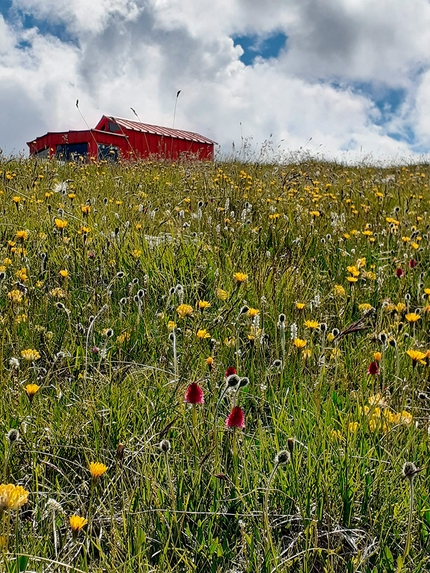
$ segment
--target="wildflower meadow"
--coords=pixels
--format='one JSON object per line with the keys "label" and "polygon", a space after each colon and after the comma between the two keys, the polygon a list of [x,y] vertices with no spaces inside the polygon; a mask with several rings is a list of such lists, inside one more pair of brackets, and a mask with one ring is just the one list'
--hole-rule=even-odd
{"label": "wildflower meadow", "polygon": [[188,162],[68,163],[0,157],[0,247],[1,399],[0,570],[6,572],[140,573],[419,572],[430,570],[430,416],[430,341],[429,166],[352,167],[304,158],[293,163]]}

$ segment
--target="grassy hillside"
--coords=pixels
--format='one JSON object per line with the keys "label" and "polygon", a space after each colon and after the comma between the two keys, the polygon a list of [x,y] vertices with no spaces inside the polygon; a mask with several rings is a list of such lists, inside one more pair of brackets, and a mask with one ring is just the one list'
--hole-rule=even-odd
{"label": "grassy hillside", "polygon": [[86,165],[3,159],[0,163],[0,302],[1,344],[0,352],[1,414],[0,557],[2,571],[147,572],[331,572],[424,571],[428,566],[430,524],[429,469],[430,341],[429,166],[414,166],[384,169],[309,162],[285,166],[229,163]]}

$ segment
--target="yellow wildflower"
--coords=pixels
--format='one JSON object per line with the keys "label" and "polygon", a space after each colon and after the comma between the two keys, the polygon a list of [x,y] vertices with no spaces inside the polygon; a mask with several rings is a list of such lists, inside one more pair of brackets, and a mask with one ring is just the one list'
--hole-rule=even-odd
{"label": "yellow wildflower", "polygon": [[250,317],[254,317],[258,315],[260,311],[257,309],[253,308],[249,308],[247,315]]}
{"label": "yellow wildflower", "polygon": [[0,484],[0,510],[4,510],[8,509],[12,510],[16,510],[23,506],[28,500],[29,492],[21,486],[17,486],[12,484]]}
{"label": "yellow wildflower", "polygon": [[205,339],[210,338],[210,336],[209,331],[208,333],[206,329],[199,329],[197,332],[197,337],[201,339]]}
{"label": "yellow wildflower", "polygon": [[294,346],[299,349],[300,349],[304,348],[307,344],[307,341],[302,339],[296,338],[295,338],[293,342]]}
{"label": "yellow wildflower", "polygon": [[354,277],[357,277],[361,274],[356,266],[348,266],[347,269],[350,274]]}
{"label": "yellow wildflower", "polygon": [[16,232],[15,237],[17,239],[24,241],[28,238],[29,234],[29,232],[25,230],[20,230]]}
{"label": "yellow wildflower", "polygon": [[301,302],[296,302],[295,305],[296,309],[301,310],[305,308],[305,303]]}
{"label": "yellow wildflower", "polygon": [[28,278],[27,269],[23,267],[17,271],[16,271],[15,275],[19,280],[24,282],[28,280]]}
{"label": "yellow wildflower", "polygon": [[82,528],[88,523],[87,519],[77,515],[72,515],[69,520],[70,526],[72,530],[73,537],[76,538],[77,535]]}
{"label": "yellow wildflower", "polygon": [[239,284],[247,281],[248,279],[248,275],[244,273],[240,272],[237,272],[232,275]]}
{"label": "yellow wildflower", "polygon": [[334,440],[338,441],[342,440],[342,434],[340,430],[333,430],[335,429],[331,430],[331,436]]}
{"label": "yellow wildflower", "polygon": [[414,313],[409,313],[405,315],[406,320],[409,322],[415,323],[416,322],[420,319],[420,315],[416,313],[412,312]]}
{"label": "yellow wildflower", "polygon": [[95,480],[102,476],[107,470],[108,468],[106,465],[100,462],[91,462],[89,465],[89,470],[92,478]]}
{"label": "yellow wildflower", "polygon": [[40,387],[39,385],[35,384],[27,384],[24,389],[30,401],[30,403],[33,401],[35,394],[39,391]]}
{"label": "yellow wildflower", "polygon": [[24,360],[31,361],[35,361],[40,359],[40,355],[38,351],[33,349],[25,349],[21,351],[21,356]]}
{"label": "yellow wildflower", "polygon": [[228,297],[228,292],[220,288],[217,288],[216,293],[217,296],[220,300],[225,301]]}
{"label": "yellow wildflower", "polygon": [[304,320],[304,325],[310,329],[316,329],[319,327],[319,323],[317,321],[307,320],[305,322]]}
{"label": "yellow wildflower", "polygon": [[337,296],[345,296],[345,288],[341,285],[336,284],[335,286],[334,284],[334,294]]}
{"label": "yellow wildflower", "polygon": [[411,349],[411,350],[406,351],[406,353],[412,360],[415,365],[418,362],[422,364],[426,364],[426,363],[423,358],[426,358],[426,353],[424,353],[420,351]]}
{"label": "yellow wildflower", "polygon": [[63,230],[67,227],[68,223],[66,220],[58,219],[60,218],[55,218],[54,222],[55,222],[56,227],[61,230]]}
{"label": "yellow wildflower", "polygon": [[348,425],[348,429],[350,433],[356,433],[358,429],[359,425],[360,424],[356,421],[352,422],[351,421]]}
{"label": "yellow wildflower", "polygon": [[67,270],[63,269],[59,271],[60,276],[63,278],[67,278],[69,274]]}
{"label": "yellow wildflower", "polygon": [[20,290],[16,289],[11,290],[13,291],[8,292],[7,296],[14,304],[18,304],[22,303],[23,299],[23,294]]}
{"label": "yellow wildflower", "polygon": [[211,307],[211,305],[208,301],[202,300],[201,299],[198,303],[198,308],[201,310],[203,310],[207,308]]}
{"label": "yellow wildflower", "polygon": [[193,307],[187,304],[180,304],[176,309],[177,314],[180,318],[184,318],[193,314]]}

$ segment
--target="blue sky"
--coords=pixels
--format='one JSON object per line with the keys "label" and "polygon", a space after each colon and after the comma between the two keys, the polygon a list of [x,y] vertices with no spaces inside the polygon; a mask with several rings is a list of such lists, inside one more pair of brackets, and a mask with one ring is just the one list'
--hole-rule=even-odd
{"label": "blue sky", "polygon": [[240,60],[246,65],[252,65],[256,58],[268,59],[273,58],[278,58],[280,51],[286,49],[287,37],[284,32],[275,32],[266,37],[260,37],[256,34],[235,36],[231,36],[235,46],[238,45],[243,49],[243,53],[240,57]]}
{"label": "blue sky", "polygon": [[430,4],[425,0],[379,0],[325,0],[272,0],[263,3],[256,0],[215,0],[204,6],[192,0],[74,0],[0,0],[0,147],[6,154],[26,151],[25,143],[46,132],[86,128],[86,124],[95,125],[103,113],[133,118],[131,107],[147,122],[171,127],[177,90],[182,90],[177,102],[175,127],[197,131],[217,141],[226,154],[246,140],[256,153],[270,136],[277,154],[289,155],[300,149],[333,158],[353,161],[370,156],[377,160],[421,157],[430,151],[430,112],[427,104],[430,93]]}

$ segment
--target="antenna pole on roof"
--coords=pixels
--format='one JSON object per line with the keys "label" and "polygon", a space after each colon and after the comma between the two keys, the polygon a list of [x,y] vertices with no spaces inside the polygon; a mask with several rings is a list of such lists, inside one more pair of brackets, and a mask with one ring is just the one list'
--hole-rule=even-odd
{"label": "antenna pole on roof", "polygon": [[88,129],[96,145],[96,149],[98,149],[98,143],[91,128],[90,127],[82,113],[79,107],[79,99],[77,99],[76,102],[76,107],[78,110],[80,115]]}
{"label": "antenna pole on roof", "polygon": [[178,98],[181,92],[181,90],[178,90],[176,96],[175,101],[174,112],[173,119],[173,123],[172,127],[174,130],[175,125],[175,121],[177,105]]}
{"label": "antenna pole on roof", "polygon": [[143,123],[139,116],[135,110],[134,108],[130,107],[130,109],[137,118],[141,124],[142,123]]}
{"label": "antenna pole on roof", "polygon": [[[145,141],[147,149],[148,157],[150,154],[150,148],[146,135],[145,131],[143,131],[143,134]],[[133,113],[137,118],[142,125],[143,123],[135,109],[131,107],[130,108]]]}

